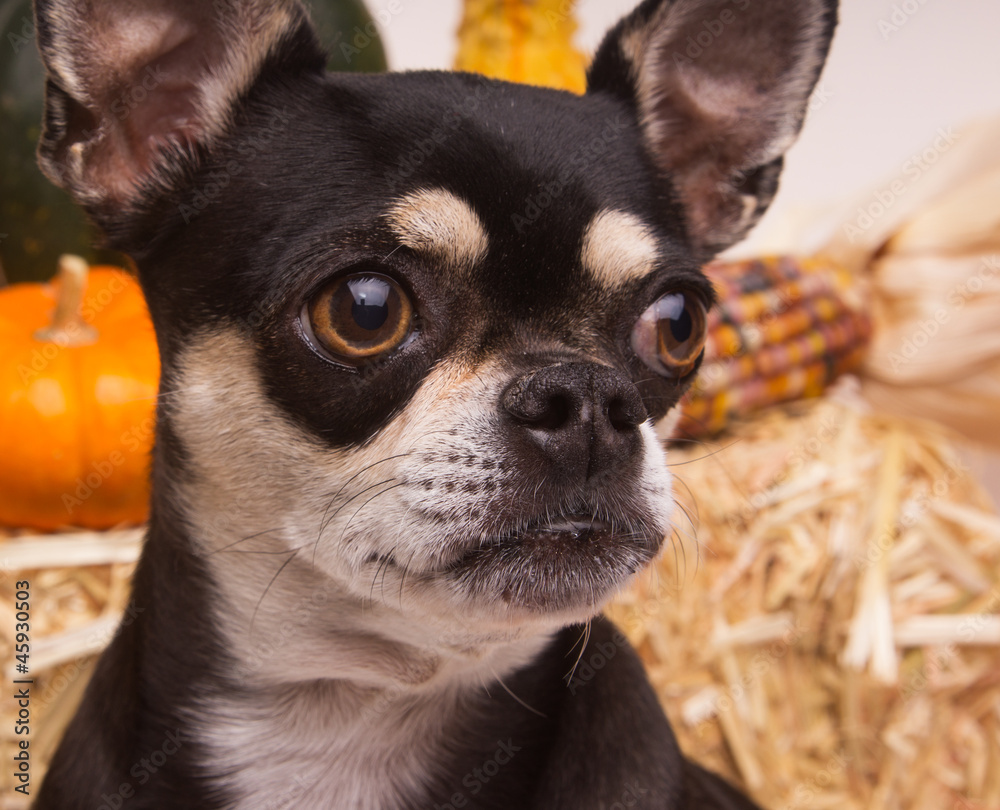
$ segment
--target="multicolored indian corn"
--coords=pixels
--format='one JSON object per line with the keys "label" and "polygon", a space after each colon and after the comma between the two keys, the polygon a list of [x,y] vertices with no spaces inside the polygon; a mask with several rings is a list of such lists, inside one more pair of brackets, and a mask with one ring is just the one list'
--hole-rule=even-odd
{"label": "multicolored indian corn", "polygon": [[719,302],[708,315],[709,334],[702,369],[683,403],[682,416],[674,435],[680,437],[703,436],[723,430],[733,419],[772,404],[820,394],[835,378],[860,366],[872,329],[869,307],[857,277],[835,263],[821,258],[803,259],[779,256],[733,262],[713,262],[704,269],[716,286]]}

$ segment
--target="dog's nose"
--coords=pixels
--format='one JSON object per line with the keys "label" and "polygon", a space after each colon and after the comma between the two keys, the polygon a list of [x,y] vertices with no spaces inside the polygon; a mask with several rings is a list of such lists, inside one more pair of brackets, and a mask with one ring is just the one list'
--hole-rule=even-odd
{"label": "dog's nose", "polygon": [[501,398],[502,406],[513,422],[517,433],[528,438],[528,444],[546,458],[561,477],[576,480],[587,480],[633,463],[642,446],[638,427],[648,416],[638,392],[630,379],[609,367],[591,363],[565,363],[541,368],[514,380],[504,391]]}

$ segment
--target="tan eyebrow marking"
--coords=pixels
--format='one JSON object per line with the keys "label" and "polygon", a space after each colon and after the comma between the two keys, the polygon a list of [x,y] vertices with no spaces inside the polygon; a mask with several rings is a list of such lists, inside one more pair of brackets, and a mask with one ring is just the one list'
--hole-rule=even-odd
{"label": "tan eyebrow marking", "polygon": [[488,252],[488,239],[480,218],[470,205],[449,191],[442,189],[422,189],[402,197],[392,206],[387,215],[389,225],[404,245],[457,267],[465,267],[480,261]]}
{"label": "tan eyebrow marking", "polygon": [[626,281],[648,275],[654,268],[659,256],[659,244],[652,232],[637,216],[627,212],[609,209],[599,212],[588,226],[584,234],[581,256],[582,265],[597,281],[607,286],[616,286]]}

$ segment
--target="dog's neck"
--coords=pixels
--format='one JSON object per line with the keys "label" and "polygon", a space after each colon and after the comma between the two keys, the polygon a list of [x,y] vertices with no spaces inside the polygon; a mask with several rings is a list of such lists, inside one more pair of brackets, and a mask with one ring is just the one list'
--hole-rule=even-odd
{"label": "dog's neck", "polygon": [[[457,681],[479,684],[509,668],[508,661],[523,661],[524,652],[535,650],[549,635],[513,628],[503,638],[432,625],[425,616],[413,616],[395,587],[373,578],[370,598],[358,598],[309,565],[305,555],[276,551],[233,553],[230,549],[209,555],[207,563],[218,585],[216,623],[235,659],[237,681],[253,688],[316,680],[331,680],[353,684],[359,688],[418,692],[442,688]],[[237,532],[226,545],[236,547],[245,536]]]}

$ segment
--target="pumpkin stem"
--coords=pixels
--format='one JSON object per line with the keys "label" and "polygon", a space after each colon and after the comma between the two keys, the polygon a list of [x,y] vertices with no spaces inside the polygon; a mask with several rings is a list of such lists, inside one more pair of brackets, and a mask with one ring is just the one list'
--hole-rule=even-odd
{"label": "pumpkin stem", "polygon": [[98,331],[82,319],[80,310],[88,279],[89,265],[82,257],[70,254],[65,254],[59,257],[57,278],[59,286],[56,308],[50,325],[35,332],[35,338],[40,341],[51,342],[68,347],[87,345],[95,343],[98,338]]}

